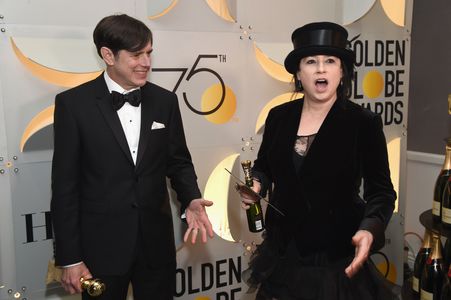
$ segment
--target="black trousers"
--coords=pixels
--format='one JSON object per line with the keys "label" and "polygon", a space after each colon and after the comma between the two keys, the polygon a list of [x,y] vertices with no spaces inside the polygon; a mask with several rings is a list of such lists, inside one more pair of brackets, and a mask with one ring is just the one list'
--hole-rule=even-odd
{"label": "black trousers", "polygon": [[172,300],[175,290],[175,274],[176,266],[174,262],[157,268],[149,266],[144,253],[145,249],[141,239],[141,233],[136,244],[135,258],[129,271],[125,274],[116,276],[97,274],[92,274],[94,278],[100,279],[106,284],[106,289],[102,295],[98,297],[91,297],[85,292],[82,293],[82,300],[126,300],[128,289],[131,282],[134,300]]}

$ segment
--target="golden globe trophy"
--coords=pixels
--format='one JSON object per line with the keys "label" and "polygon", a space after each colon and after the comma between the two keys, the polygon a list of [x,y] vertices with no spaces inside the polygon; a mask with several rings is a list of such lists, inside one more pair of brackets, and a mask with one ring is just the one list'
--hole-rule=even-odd
{"label": "golden globe trophy", "polygon": [[[251,199],[253,199],[256,201],[262,200],[266,202],[268,206],[275,210],[277,212],[282,216],[285,216],[285,214],[275,206],[268,201],[268,200],[261,196],[257,193],[253,191],[251,187],[250,187],[238,177],[234,175],[231,171],[226,168],[224,169],[236,180],[235,185],[235,190],[241,194],[246,195]],[[250,183],[250,181],[248,178],[248,183]],[[247,163],[244,164],[247,165]]]}
{"label": "golden globe trophy", "polygon": [[[87,292],[90,296],[95,297],[99,296],[106,290],[106,285],[99,279],[84,279],[83,276],[80,280],[82,289]],[[51,259],[48,264],[48,268],[46,280],[46,284],[49,284],[53,282],[61,282],[62,270],[61,268],[55,266],[55,262],[54,259]]]}
{"label": "golden globe trophy", "polygon": [[83,276],[80,280],[82,289],[87,292],[90,296],[95,297],[99,296],[105,291],[106,287],[106,285],[99,279],[84,279]]}

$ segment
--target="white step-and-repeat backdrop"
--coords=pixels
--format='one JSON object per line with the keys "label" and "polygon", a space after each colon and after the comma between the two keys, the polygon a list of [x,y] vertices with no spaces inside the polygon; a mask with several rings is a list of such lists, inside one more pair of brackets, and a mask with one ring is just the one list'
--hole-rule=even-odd
{"label": "white step-and-repeat backdrop", "polygon": [[382,115],[389,148],[392,178],[399,196],[397,210],[388,228],[387,245],[382,251],[389,258],[389,266],[380,254],[374,256],[382,271],[397,284],[402,282],[403,216],[405,197],[405,159],[410,47],[410,31],[413,2],[406,0],[241,0],[96,0],[0,0],[0,299],[70,299],[56,283],[46,284],[47,265],[53,254],[51,220],[49,213],[53,110],[54,96],[59,92],[95,77],[102,71],[103,66],[95,51],[92,40],[92,29],[103,16],[119,12],[128,14],[145,22],[154,32],[153,70],[150,80],[178,94],[188,142],[204,196],[216,203],[209,210],[216,236],[206,244],[186,245],[182,243],[183,227],[174,201],[173,209],[178,261],[176,299],[217,300],[252,299],[241,279],[241,271],[246,268],[249,256],[261,240],[259,235],[248,232],[245,214],[240,208],[240,200],[224,167],[240,175],[239,160],[254,159],[260,143],[266,114],[270,108],[293,98],[291,78],[280,65],[291,48],[290,37],[293,29],[313,21],[332,21],[342,24],[348,29],[357,58],[357,74],[352,96],[356,102]]}

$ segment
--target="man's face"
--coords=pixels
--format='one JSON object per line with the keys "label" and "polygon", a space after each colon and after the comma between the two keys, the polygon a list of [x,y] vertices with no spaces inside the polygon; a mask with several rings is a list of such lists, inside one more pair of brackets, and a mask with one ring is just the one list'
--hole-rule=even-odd
{"label": "man's face", "polygon": [[128,90],[142,86],[146,83],[149,72],[151,69],[151,58],[152,46],[150,41],[144,48],[135,52],[130,52],[126,50],[119,50],[112,60],[108,64],[108,75],[125,90]]}

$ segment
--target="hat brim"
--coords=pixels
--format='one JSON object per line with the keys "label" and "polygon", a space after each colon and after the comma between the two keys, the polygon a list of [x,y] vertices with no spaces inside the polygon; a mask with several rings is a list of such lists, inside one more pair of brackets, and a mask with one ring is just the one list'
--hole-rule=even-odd
{"label": "hat brim", "polygon": [[294,75],[298,71],[299,67],[299,63],[302,58],[307,56],[316,55],[330,55],[335,56],[341,59],[344,64],[346,64],[348,71],[350,72],[352,71],[355,59],[355,55],[353,51],[346,49],[327,46],[312,46],[310,47],[299,48],[290,52],[287,56],[284,62],[285,68],[288,72]]}

